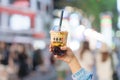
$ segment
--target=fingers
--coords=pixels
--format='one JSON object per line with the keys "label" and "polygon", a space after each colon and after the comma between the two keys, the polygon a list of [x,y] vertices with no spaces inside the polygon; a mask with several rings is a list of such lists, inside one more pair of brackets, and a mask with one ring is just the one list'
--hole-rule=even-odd
{"label": "fingers", "polygon": [[56,55],[54,55],[55,58],[59,60],[63,60],[63,57]]}
{"label": "fingers", "polygon": [[67,46],[64,46],[59,48],[61,48],[61,50],[67,50]]}
{"label": "fingers", "polygon": [[[62,46],[64,47],[60,47],[61,50],[67,50],[67,46]],[[49,51],[52,52],[52,47],[50,43],[49,47]]]}
{"label": "fingers", "polygon": [[49,48],[49,52],[52,52],[52,47],[50,43]]}
{"label": "fingers", "polygon": [[51,48],[51,44],[50,43],[49,48]]}
{"label": "fingers", "polygon": [[[50,43],[49,48],[49,52],[51,52],[53,54],[54,53],[54,55],[57,54],[56,51],[55,53],[51,45]],[[67,53],[67,49],[69,51],[67,46],[60,47],[60,49],[63,50],[63,54],[64,52]],[[58,53],[59,55],[60,53],[60,51],[58,51]],[[59,58],[57,56],[54,57]],[[63,57],[63,55],[61,56],[62,57]],[[59,57],[60,57],[60,56],[59,56]]]}
{"label": "fingers", "polygon": [[52,50],[53,49],[49,48],[49,52],[52,52]]}
{"label": "fingers", "polygon": [[54,55],[55,58],[58,59],[58,55]]}

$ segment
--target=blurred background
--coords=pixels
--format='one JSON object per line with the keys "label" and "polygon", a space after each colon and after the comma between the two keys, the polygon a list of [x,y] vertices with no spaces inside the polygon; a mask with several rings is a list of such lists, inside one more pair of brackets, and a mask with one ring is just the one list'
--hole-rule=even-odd
{"label": "blurred background", "polygon": [[120,0],[0,0],[0,80],[72,80],[71,76],[72,74],[70,70],[66,63],[54,59],[54,58],[50,53],[48,48],[50,43],[50,36],[49,31],[53,28],[59,26],[61,10],[64,9],[64,13],[62,23],[62,30],[66,30],[69,34],[68,37],[68,41],[67,45],[71,48],[82,66],[87,70],[93,72],[93,80],[120,80]]}

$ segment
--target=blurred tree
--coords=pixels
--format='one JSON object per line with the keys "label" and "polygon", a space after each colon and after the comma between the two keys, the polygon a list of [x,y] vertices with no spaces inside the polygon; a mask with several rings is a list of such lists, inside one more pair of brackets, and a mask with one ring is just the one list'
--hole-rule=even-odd
{"label": "blurred tree", "polygon": [[92,15],[93,17],[94,15],[95,19],[93,23],[93,28],[94,28],[99,31],[100,31],[100,14],[104,12],[108,11],[112,12],[113,16],[113,29],[116,30],[117,28],[117,24],[116,26],[117,22],[117,13],[116,4],[117,6],[116,2],[118,1],[114,0],[54,0],[55,2],[55,8],[62,8],[67,5],[79,8],[83,10],[87,15],[88,16]]}

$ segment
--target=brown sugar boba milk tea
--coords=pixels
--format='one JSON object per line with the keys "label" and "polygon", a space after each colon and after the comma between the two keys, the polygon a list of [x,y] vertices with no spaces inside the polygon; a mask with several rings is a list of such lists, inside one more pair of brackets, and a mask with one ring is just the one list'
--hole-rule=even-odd
{"label": "brown sugar boba milk tea", "polygon": [[52,49],[52,51],[54,55],[58,55],[61,56],[65,54],[66,50],[61,50],[60,47],[62,46],[66,46],[67,42],[67,40],[68,32],[66,31],[61,31],[61,26],[62,22],[63,14],[64,11],[62,10],[60,21],[60,24],[58,30],[51,30],[50,32],[50,36],[51,40],[50,41]]}
{"label": "brown sugar boba milk tea", "polygon": [[50,32],[51,38],[51,45],[53,54],[62,56],[63,54],[64,56],[65,50],[61,50],[60,48],[61,46],[65,46],[67,42],[67,38],[68,32],[64,31],[52,31]]}

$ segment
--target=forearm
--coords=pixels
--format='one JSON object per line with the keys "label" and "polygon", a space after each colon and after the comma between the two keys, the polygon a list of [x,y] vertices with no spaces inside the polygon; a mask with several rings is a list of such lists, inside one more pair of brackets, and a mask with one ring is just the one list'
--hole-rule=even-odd
{"label": "forearm", "polygon": [[80,70],[81,68],[81,66],[78,61],[74,56],[70,63],[68,63],[69,66],[73,74]]}
{"label": "forearm", "polygon": [[72,76],[73,80],[92,80],[92,73],[88,72],[83,68],[81,66],[76,58],[73,58],[71,62],[70,61],[69,66],[73,74]]}
{"label": "forearm", "polygon": [[73,80],[92,80],[92,73],[88,72],[83,68],[81,66],[76,58],[73,58],[71,62],[68,64],[73,74],[72,76]]}

